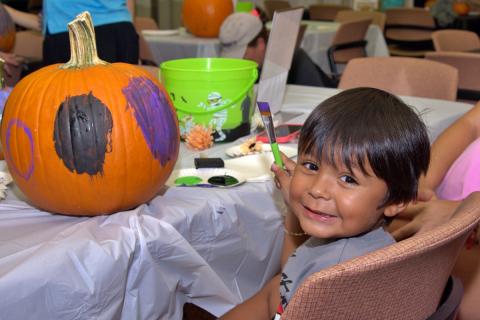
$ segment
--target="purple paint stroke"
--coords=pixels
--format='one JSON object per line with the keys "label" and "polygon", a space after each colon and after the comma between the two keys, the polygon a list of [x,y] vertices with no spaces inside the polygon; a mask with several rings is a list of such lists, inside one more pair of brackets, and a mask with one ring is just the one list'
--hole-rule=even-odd
{"label": "purple paint stroke", "polygon": [[165,95],[155,83],[149,79],[144,77],[135,77],[129,80],[129,85],[121,90],[127,99],[127,109],[131,107],[134,111],[134,115],[146,141],[155,159],[159,160],[162,166],[172,159],[178,151],[179,144],[177,143],[178,133],[178,129],[176,125],[176,116],[172,110]]}
{"label": "purple paint stroke", "polygon": [[[6,139],[6,157],[9,159],[13,169],[17,174],[23,178],[28,181],[33,173],[34,169],[34,154],[33,137],[31,131],[25,123],[18,119],[11,119],[8,124],[7,128]],[[14,159],[11,157],[11,153],[10,142],[12,128],[14,126],[22,128],[29,140],[30,148],[30,159],[28,168],[26,172],[21,172],[15,163]]]}

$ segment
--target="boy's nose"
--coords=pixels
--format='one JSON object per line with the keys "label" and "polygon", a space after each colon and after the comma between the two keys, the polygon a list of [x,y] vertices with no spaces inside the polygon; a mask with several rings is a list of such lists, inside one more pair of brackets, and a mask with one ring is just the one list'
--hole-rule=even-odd
{"label": "boy's nose", "polygon": [[331,181],[328,180],[325,175],[324,175],[319,174],[316,178],[313,183],[310,192],[311,196],[316,199],[320,198],[329,199],[330,199],[331,193],[331,186],[332,188]]}

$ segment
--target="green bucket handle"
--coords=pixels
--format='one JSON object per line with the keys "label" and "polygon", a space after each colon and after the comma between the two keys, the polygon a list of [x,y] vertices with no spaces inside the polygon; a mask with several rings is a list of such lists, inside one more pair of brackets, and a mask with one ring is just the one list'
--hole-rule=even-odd
{"label": "green bucket handle", "polygon": [[175,106],[176,109],[185,113],[196,114],[215,113],[230,107],[238,102],[245,94],[254,84],[257,78],[258,74],[258,70],[254,69],[252,80],[247,84],[246,89],[242,90],[231,102],[227,104],[214,109],[208,110],[209,111],[204,110],[198,111],[194,110],[190,110],[180,107]]}

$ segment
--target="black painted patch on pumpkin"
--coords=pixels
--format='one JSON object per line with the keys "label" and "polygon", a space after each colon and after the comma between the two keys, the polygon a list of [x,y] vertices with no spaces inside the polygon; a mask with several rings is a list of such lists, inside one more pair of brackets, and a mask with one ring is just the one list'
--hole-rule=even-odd
{"label": "black painted patch on pumpkin", "polygon": [[76,171],[79,174],[86,173],[90,175],[102,174],[105,157],[106,153],[111,151],[111,133],[113,125],[111,113],[107,107],[97,98],[90,93],[87,95],[83,95],[68,97],[60,106],[55,119],[53,140],[54,139],[56,153],[63,161],[66,167],[72,172]]}

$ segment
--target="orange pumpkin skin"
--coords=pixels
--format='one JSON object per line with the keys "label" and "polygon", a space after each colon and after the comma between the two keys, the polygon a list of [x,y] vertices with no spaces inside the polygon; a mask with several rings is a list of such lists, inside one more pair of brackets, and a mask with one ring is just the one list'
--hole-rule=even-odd
{"label": "orange pumpkin skin", "polygon": [[[106,214],[130,209],[151,199],[159,192],[173,169],[178,155],[179,141],[178,125],[172,103],[167,94],[155,78],[145,71],[132,65],[120,63],[105,65],[90,66],[77,69],[59,69],[59,65],[52,65],[39,70],[22,79],[12,91],[6,104],[1,127],[1,140],[6,161],[15,182],[32,204],[47,211],[69,215],[90,216]],[[100,132],[95,140],[101,146],[104,141],[105,149],[103,161],[96,161],[101,157],[90,154],[92,150],[102,149],[97,147],[83,149],[77,147],[72,154],[80,152],[76,160],[87,158],[94,159],[79,166],[70,155],[59,155],[59,150],[66,144],[65,132],[72,132],[72,137],[94,129]],[[149,87],[157,88],[164,105],[162,122],[169,134],[161,138],[155,128],[160,125],[158,114],[147,124],[140,122],[151,115],[148,102],[153,98],[144,90],[145,84],[155,84]],[[96,102],[89,105],[104,105],[109,111],[111,116],[102,115],[93,108],[91,114],[100,115],[100,120],[92,124],[87,119],[79,132],[72,129],[75,125],[74,120],[80,123],[89,115],[81,102],[89,99]],[[136,91],[146,102],[142,108],[135,108],[130,98]],[[67,100],[76,117],[59,121],[66,104]],[[111,123],[110,131],[101,128],[106,123]],[[66,124],[70,124],[70,131],[59,128]],[[92,170],[90,163],[103,162]],[[140,80],[140,85],[132,87],[133,80]]]}
{"label": "orange pumpkin skin", "polygon": [[0,51],[6,52],[10,52],[13,48],[15,43],[15,39],[16,33],[15,26],[13,21],[8,13],[0,3]]}
{"label": "orange pumpkin skin", "polygon": [[453,10],[459,15],[467,15],[470,11],[470,5],[469,7],[468,3],[462,2],[455,2],[453,5]]}
{"label": "orange pumpkin skin", "polygon": [[195,36],[204,37],[218,37],[219,32],[221,25],[227,16],[233,13],[233,5],[231,0],[184,0],[182,10],[183,22],[187,30]]}

